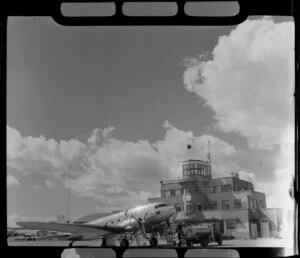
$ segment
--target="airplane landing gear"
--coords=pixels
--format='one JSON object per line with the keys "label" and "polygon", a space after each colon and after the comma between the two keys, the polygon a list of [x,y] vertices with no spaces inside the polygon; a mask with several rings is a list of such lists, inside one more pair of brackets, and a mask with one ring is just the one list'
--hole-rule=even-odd
{"label": "airplane landing gear", "polygon": [[101,248],[102,247],[107,247],[107,239],[106,238],[102,238]]}
{"label": "airplane landing gear", "polygon": [[129,245],[129,241],[125,238],[123,238],[120,242],[120,246],[123,247],[128,247]]}
{"label": "airplane landing gear", "polygon": [[156,247],[158,243],[158,242],[157,238],[153,237],[151,237],[150,240],[150,246],[152,247]]}

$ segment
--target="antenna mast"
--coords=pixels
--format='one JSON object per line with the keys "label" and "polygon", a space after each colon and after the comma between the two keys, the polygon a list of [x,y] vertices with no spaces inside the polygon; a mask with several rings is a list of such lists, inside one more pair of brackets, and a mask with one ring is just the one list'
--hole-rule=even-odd
{"label": "antenna mast", "polygon": [[208,140],[208,149],[209,153],[208,154],[209,163],[211,166],[211,153],[210,144],[210,140]]}
{"label": "antenna mast", "polygon": [[71,222],[70,213],[70,177],[71,169],[71,165],[69,165],[69,169],[68,182],[68,220],[69,224]]}

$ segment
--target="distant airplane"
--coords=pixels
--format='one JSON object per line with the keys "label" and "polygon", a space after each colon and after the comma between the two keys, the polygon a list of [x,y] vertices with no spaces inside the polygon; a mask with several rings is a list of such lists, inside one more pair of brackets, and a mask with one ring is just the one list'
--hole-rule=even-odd
{"label": "distant airplane", "polygon": [[70,233],[70,235],[66,237],[66,240],[70,240],[72,245],[73,241],[86,240],[90,240],[102,238],[102,246],[106,244],[108,239],[116,237],[120,241],[120,246],[127,247],[129,246],[129,239],[133,236],[137,237],[137,232],[142,232],[144,238],[148,239],[150,243],[150,246],[157,246],[157,239],[152,233],[150,238],[146,234],[152,232],[153,227],[161,224],[170,225],[170,221],[177,215],[174,206],[161,203],[156,203],[154,204],[149,204],[122,211],[105,216],[101,218],[94,219],[86,222],[80,223],[38,222],[16,222],[17,225],[27,229],[40,229],[53,231]]}

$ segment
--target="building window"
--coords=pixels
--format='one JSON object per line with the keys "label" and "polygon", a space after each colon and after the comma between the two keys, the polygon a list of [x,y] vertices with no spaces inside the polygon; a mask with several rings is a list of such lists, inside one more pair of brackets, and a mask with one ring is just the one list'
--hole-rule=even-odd
{"label": "building window", "polygon": [[175,190],[170,190],[170,196],[175,196]]}
{"label": "building window", "polygon": [[257,199],[253,200],[253,208],[256,209],[257,207],[257,200],[255,200]]}
{"label": "building window", "polygon": [[176,211],[177,212],[181,212],[181,207],[177,206],[175,207]]}
{"label": "building window", "polygon": [[255,201],[255,200],[250,199],[249,208],[251,209],[255,209],[256,208]]}
{"label": "building window", "polygon": [[200,169],[198,170],[200,170],[200,174],[203,175],[203,165],[200,165]]}
{"label": "building window", "polygon": [[170,196],[170,191],[168,190],[165,191],[165,196],[168,197]]}
{"label": "building window", "polygon": [[235,229],[236,227],[236,220],[234,219],[229,219],[227,220],[226,221],[227,229]]}
{"label": "building window", "polygon": [[165,191],[161,191],[161,197],[165,197]]}
{"label": "building window", "polygon": [[195,186],[195,193],[198,193],[199,191],[198,186]]}
{"label": "building window", "polygon": [[180,212],[182,208],[181,209],[182,205],[180,203],[176,203],[175,206],[176,212]]}
{"label": "building window", "polygon": [[223,192],[227,192],[231,191],[231,185],[229,184],[225,184],[227,185],[221,185],[221,191]]}
{"label": "building window", "polygon": [[175,191],[175,196],[180,196],[181,195],[181,191],[182,190],[178,189],[176,190]]}
{"label": "building window", "polygon": [[192,205],[187,205],[187,211],[189,212],[193,212],[194,210],[194,206]]}
{"label": "building window", "polygon": [[210,193],[216,193],[217,191],[216,192],[217,188],[216,186],[210,186],[209,189]]}
{"label": "building window", "polygon": [[194,191],[193,186],[188,186],[187,189],[187,193],[193,193],[193,189]]}
{"label": "building window", "polygon": [[222,200],[222,208],[223,210],[228,209],[230,209],[230,204],[229,200]]}
{"label": "building window", "polygon": [[210,201],[210,209],[215,210],[219,209],[218,208],[218,204],[217,201]]}
{"label": "building window", "polygon": [[234,202],[234,207],[237,208],[242,208],[242,203],[241,199],[235,199]]}
{"label": "building window", "polygon": [[259,200],[260,206],[260,208],[263,208],[263,201],[261,200]]}
{"label": "building window", "polygon": [[202,209],[202,205],[200,204],[198,204],[198,211],[201,211]]}

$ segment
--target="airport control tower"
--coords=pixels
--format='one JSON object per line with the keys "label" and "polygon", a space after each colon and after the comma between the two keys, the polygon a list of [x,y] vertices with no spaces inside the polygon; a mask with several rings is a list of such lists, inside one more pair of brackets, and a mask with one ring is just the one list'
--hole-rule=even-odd
{"label": "airport control tower", "polygon": [[194,145],[186,145],[189,156],[186,160],[181,161],[182,167],[182,178],[163,180],[160,181],[161,191],[161,197],[149,198],[148,202],[161,202],[174,205],[177,212],[177,220],[186,223],[198,223],[210,221],[221,220],[224,228],[224,234],[231,237],[242,238],[250,238],[276,236],[280,227],[281,215],[280,209],[271,209],[266,206],[266,194],[255,190],[252,182],[239,178],[239,173],[228,173],[220,175],[219,171],[214,176],[212,172],[212,164],[210,148],[210,142],[208,142],[208,148],[207,159],[199,158],[195,155]]}

